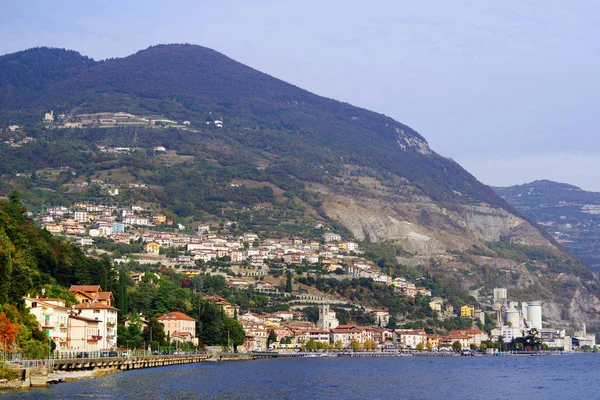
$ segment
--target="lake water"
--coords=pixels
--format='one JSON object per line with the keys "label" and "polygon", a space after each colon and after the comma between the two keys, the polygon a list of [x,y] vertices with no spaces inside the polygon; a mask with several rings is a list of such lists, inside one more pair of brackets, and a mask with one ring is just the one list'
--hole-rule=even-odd
{"label": "lake water", "polygon": [[0,399],[246,399],[506,399],[600,399],[600,355],[584,355],[528,357],[401,357],[379,358],[300,358],[189,364],[132,371],[112,374],[102,378],[57,384],[45,389],[33,389],[27,392],[0,392]]}

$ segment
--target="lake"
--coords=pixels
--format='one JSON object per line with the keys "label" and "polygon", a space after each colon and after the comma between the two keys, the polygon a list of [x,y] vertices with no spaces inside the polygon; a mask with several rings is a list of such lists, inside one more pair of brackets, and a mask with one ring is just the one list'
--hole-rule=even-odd
{"label": "lake", "polygon": [[300,358],[189,364],[132,371],[112,374],[103,378],[83,380],[53,385],[46,389],[33,389],[27,392],[0,392],[0,399],[248,399],[496,399],[600,399],[600,358],[592,353],[568,356],[509,357],[409,357],[355,358]]}

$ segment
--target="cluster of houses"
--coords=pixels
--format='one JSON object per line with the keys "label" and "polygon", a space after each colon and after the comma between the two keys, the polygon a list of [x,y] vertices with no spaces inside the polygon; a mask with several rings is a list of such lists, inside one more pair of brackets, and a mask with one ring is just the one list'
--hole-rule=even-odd
{"label": "cluster of houses", "polygon": [[35,298],[26,296],[24,300],[26,305],[37,320],[46,337],[54,341],[57,350],[80,350],[91,351],[115,348],[117,344],[117,315],[118,309],[112,305],[114,298],[111,292],[104,292],[99,285],[73,285],[70,289],[78,303],[66,308],[64,299],[40,297]]}
{"label": "cluster of houses", "polygon": [[[273,348],[284,349],[298,349],[305,348],[311,341],[327,348],[348,349],[356,348],[379,349],[415,349],[420,345],[435,349],[443,347],[449,347],[457,341],[465,348],[475,345],[479,346],[483,342],[490,339],[486,332],[479,330],[469,330],[453,331],[444,336],[426,334],[424,330],[418,329],[389,329],[382,327],[387,324],[390,316],[388,312],[382,309],[372,310],[371,313],[377,324],[376,326],[340,325],[333,311],[326,304],[319,307],[319,319],[316,324],[302,319],[302,313],[291,311],[283,311],[262,315],[254,313],[239,314],[238,320],[245,330],[245,342],[240,350],[247,352],[266,351]],[[222,306],[228,315],[233,316],[237,306],[231,304],[224,299],[213,295],[210,300]],[[275,335],[277,341],[269,345],[268,340],[272,330]]]}
{"label": "cluster of houses", "polygon": [[[254,276],[266,274],[267,270],[261,270],[265,265],[265,260],[280,260],[287,265],[296,265],[303,264],[320,266],[330,272],[339,272],[355,277],[371,278],[378,283],[393,286],[398,294],[413,297],[419,293],[425,296],[431,296],[431,291],[401,277],[394,279],[377,271],[373,264],[360,256],[362,252],[357,242],[342,239],[341,235],[333,232],[325,232],[321,241],[292,238],[285,240],[260,240],[256,233],[248,233],[238,236],[215,234],[210,225],[201,225],[196,228],[196,234],[186,234],[176,231],[160,231],[160,226],[169,226],[173,224],[165,215],[151,212],[135,205],[127,208],[83,203],[78,203],[72,208],[57,206],[49,208],[41,218],[42,226],[51,233],[74,238],[78,244],[85,247],[93,246],[95,237],[105,237],[117,243],[143,243],[145,255],[137,260],[141,263],[160,263],[169,267],[184,268],[179,271],[189,275],[199,274],[199,270],[195,268],[198,261],[207,262],[225,258],[233,265],[242,268],[237,272],[243,276]],[[160,249],[173,247],[183,249],[176,258],[160,257]],[[232,279],[232,285],[242,287],[249,286],[252,282]]]}
{"label": "cluster of houses", "polygon": [[93,245],[93,237],[106,237],[118,242],[125,241],[128,245],[135,235],[125,234],[125,230],[135,227],[151,227],[164,224],[168,225],[173,223],[163,215],[149,212],[138,206],[122,209],[112,206],[96,205],[84,203],[77,203],[72,209],[62,206],[50,207],[41,218],[42,227],[54,235],[62,235],[75,238],[81,246]]}
{"label": "cluster of houses", "polygon": [[[99,351],[117,348],[117,314],[119,310],[112,305],[114,298],[111,292],[102,291],[100,285],[74,285],[69,288],[78,303],[67,308],[65,300],[57,298],[37,297],[24,297],[25,304],[30,309],[30,313],[34,315],[46,337],[54,341],[57,351]],[[196,320],[180,312],[174,311],[156,318],[159,322],[163,324],[165,333],[169,337],[171,342],[191,342],[198,346],[198,340],[196,336]]]}

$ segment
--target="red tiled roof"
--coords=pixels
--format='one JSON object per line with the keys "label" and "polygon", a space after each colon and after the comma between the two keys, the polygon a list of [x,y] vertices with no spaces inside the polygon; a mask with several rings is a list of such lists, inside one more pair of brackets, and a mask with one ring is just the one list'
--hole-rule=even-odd
{"label": "red tiled roof", "polygon": [[71,292],[75,292],[78,291],[86,293],[93,292],[97,292],[101,291],[101,289],[100,285],[73,285],[69,288]]}
{"label": "red tiled roof", "polygon": [[196,320],[192,318],[183,313],[175,311],[168,313],[157,318],[157,320],[161,321],[162,320],[183,320],[194,321]]}

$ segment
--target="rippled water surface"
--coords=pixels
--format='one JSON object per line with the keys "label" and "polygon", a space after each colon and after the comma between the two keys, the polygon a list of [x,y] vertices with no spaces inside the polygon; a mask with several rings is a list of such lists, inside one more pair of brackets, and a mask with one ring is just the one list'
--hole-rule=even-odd
{"label": "rippled water surface", "polygon": [[570,356],[518,357],[409,357],[387,358],[304,358],[190,364],[141,370],[111,374],[104,378],[84,380],[54,385],[47,389],[33,389],[27,392],[0,392],[0,400],[17,398],[39,399],[301,399],[528,399],[600,399],[600,355],[575,355]]}

